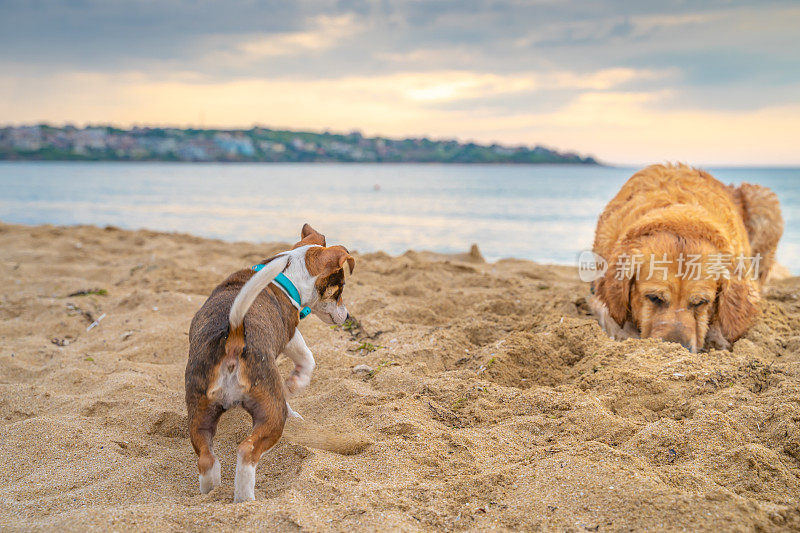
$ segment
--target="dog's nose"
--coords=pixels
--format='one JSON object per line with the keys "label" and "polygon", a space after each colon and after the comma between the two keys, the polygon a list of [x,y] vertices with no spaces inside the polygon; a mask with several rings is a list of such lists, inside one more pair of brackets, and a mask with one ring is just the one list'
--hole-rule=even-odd
{"label": "dog's nose", "polygon": [[694,352],[692,344],[682,330],[676,328],[673,329],[663,337],[663,340],[670,342],[678,343],[691,352]]}

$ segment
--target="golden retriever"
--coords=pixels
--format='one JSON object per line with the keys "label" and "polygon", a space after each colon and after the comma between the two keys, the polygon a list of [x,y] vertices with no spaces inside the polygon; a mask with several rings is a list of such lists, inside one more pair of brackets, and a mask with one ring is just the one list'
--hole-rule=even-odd
{"label": "golden retriever", "polygon": [[651,337],[679,343],[693,353],[705,347],[727,348],[747,331],[759,314],[760,289],[774,263],[776,247],[783,231],[783,221],[777,196],[767,188],[746,183],[736,188],[724,185],[705,171],[681,165],[652,165],[634,174],[605,208],[598,221],[593,250],[607,261],[608,269],[593,285],[590,306],[605,331],[614,338]]}

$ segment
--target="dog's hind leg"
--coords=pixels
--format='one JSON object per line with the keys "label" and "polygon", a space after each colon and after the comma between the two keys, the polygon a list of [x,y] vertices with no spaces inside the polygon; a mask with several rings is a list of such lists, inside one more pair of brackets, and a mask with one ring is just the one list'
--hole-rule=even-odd
{"label": "dog's hind leg", "polygon": [[737,188],[733,189],[733,197],[741,207],[744,223],[746,228],[753,258],[758,254],[761,258],[758,268],[758,279],[762,286],[767,279],[775,262],[775,255],[778,243],[783,233],[784,223],[781,213],[780,204],[776,194],[768,188],[761,186],[747,183],[743,183]]}
{"label": "dog's hind leg", "polygon": [[251,433],[238,447],[234,490],[234,502],[240,502],[254,500],[255,474],[256,468],[262,454],[269,450],[277,443],[281,436],[287,415],[287,405],[282,394],[276,395],[275,386],[271,390],[264,388],[254,388],[248,393],[249,398],[243,403],[243,407],[250,413],[253,419],[253,429]]}
{"label": "dog's hind leg", "polygon": [[213,453],[213,438],[215,434],[219,418],[223,411],[222,407],[217,404],[211,404],[206,397],[201,396],[193,407],[190,420],[190,436],[193,447],[198,456],[199,483],[201,493],[205,494],[221,484],[221,475],[219,462]]}

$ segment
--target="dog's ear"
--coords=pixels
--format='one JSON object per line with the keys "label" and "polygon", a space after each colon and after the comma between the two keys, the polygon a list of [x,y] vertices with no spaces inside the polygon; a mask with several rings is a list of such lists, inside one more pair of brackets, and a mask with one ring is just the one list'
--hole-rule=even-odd
{"label": "dog's ear", "polygon": [[595,294],[599,300],[607,306],[611,318],[621,327],[623,327],[630,313],[630,295],[633,279],[625,275],[621,275],[617,266],[617,258],[610,264],[607,271],[597,282],[595,286]]}
{"label": "dog's ear", "polygon": [[303,225],[301,232],[301,240],[293,246],[293,249],[302,246],[311,245],[326,246],[326,241],[324,236],[315,230],[307,223]]}
{"label": "dog's ear", "polygon": [[355,259],[348,253],[347,255],[340,258],[340,268],[342,268],[344,273],[346,277],[352,274],[354,270],[355,264]]}
{"label": "dog's ear", "polygon": [[355,264],[355,260],[344,247],[338,245],[325,248],[313,248],[309,249],[306,255],[306,264],[308,272],[313,276],[319,276],[324,277],[329,275],[339,269],[343,269],[345,275],[349,275],[353,271]]}
{"label": "dog's ear", "polygon": [[760,312],[760,295],[753,281],[730,278],[721,280],[721,287],[717,295],[717,322],[724,337],[732,343],[739,339],[753,323]]}

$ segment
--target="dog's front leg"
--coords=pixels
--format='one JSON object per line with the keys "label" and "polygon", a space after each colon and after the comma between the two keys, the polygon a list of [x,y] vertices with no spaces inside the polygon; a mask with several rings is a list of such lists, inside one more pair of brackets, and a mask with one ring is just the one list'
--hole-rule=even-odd
{"label": "dog's front leg", "polygon": [[595,294],[588,299],[588,304],[590,309],[597,319],[602,329],[612,338],[616,340],[624,340],[628,338],[638,338],[638,333],[633,323],[627,322],[621,328],[611,316],[606,304],[599,299]]}
{"label": "dog's front leg", "polygon": [[286,385],[289,392],[293,394],[298,392],[306,387],[310,383],[311,375],[315,367],[315,361],[312,353],[306,344],[299,330],[295,330],[294,335],[284,350],[284,354],[292,360],[295,364],[295,368],[287,380]]}
{"label": "dog's front leg", "polygon": [[706,336],[705,343],[706,347],[720,350],[731,350],[731,344],[724,336],[718,324],[714,323],[709,326]]}

